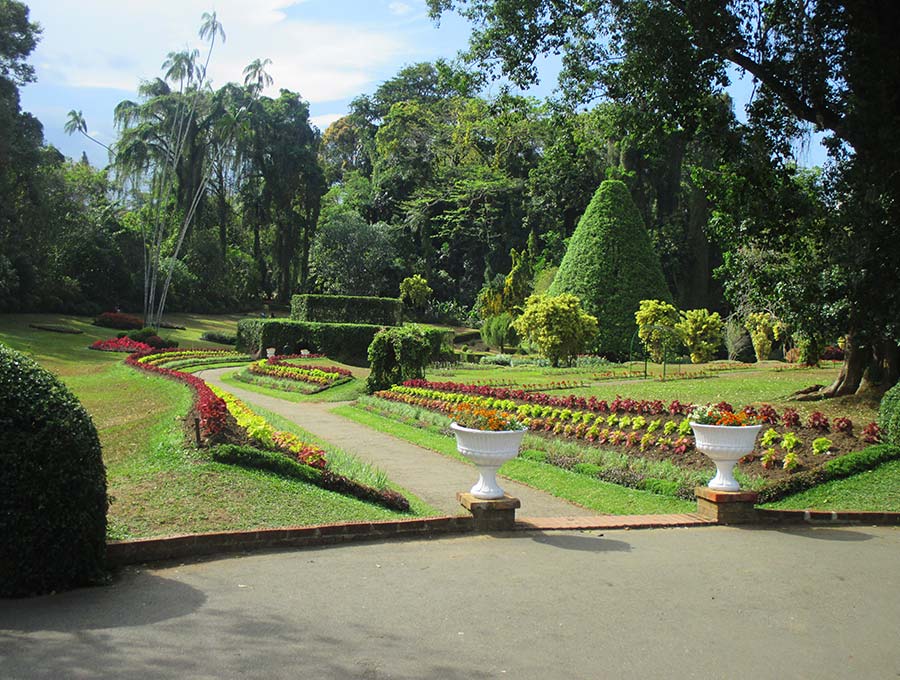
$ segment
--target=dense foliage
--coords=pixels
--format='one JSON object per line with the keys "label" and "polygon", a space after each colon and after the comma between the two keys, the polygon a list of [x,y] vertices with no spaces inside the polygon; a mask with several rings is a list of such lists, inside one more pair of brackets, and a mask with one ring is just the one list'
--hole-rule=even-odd
{"label": "dense foliage", "polygon": [[[564,54],[560,83],[569,100],[586,101],[601,92],[632,111],[643,138],[657,137],[679,144],[707,131],[716,111],[712,103],[731,81],[731,69],[754,80],[754,95],[746,107],[747,121],[719,139],[727,150],[721,163],[710,156],[693,167],[702,197],[711,201],[715,213],[710,230],[727,253],[723,274],[734,287],[730,296],[735,306],[755,296],[754,308],[768,308],[804,335],[848,335],[844,367],[837,381],[818,396],[833,396],[893,385],[900,376],[900,294],[900,239],[895,238],[900,216],[897,176],[900,171],[900,111],[895,94],[900,88],[900,54],[895,45],[900,26],[900,7],[892,0],[785,2],[668,2],[648,0],[617,2],[559,3],[552,0],[428,0],[434,17],[455,8],[475,24],[468,57],[482,66],[498,67],[520,87],[537,80],[536,57],[548,53]],[[808,183],[794,163],[794,144],[812,129],[824,134],[832,161],[811,201]]]}
{"label": "dense foliage", "polygon": [[383,329],[376,334],[368,350],[368,354],[371,370],[366,387],[369,393],[388,388],[407,380],[424,377],[424,369],[433,358],[433,345],[423,327],[413,325]]}
{"label": "dense foliage", "polygon": [[625,184],[620,181],[608,180],[600,185],[578,225],[548,293],[552,295],[571,293],[580,298],[586,312],[596,317],[600,325],[596,345],[603,355],[627,358],[632,337],[636,331],[635,316],[641,300],[650,299],[670,300],[670,296],[659,262],[639,213]]}
{"label": "dense foliage", "polygon": [[879,413],[879,425],[883,442],[900,448],[900,385],[896,385],[886,392],[881,403]]}
{"label": "dense foliage", "polygon": [[107,501],[105,472],[98,435],[88,413],[61,381],[20,353],[0,345],[0,536],[0,596],[22,596],[64,589],[97,582],[104,579]]}
{"label": "dense foliage", "polygon": [[550,360],[551,364],[555,367],[562,363],[571,364],[577,354],[583,351],[596,335],[598,327],[597,318],[585,312],[582,308],[579,298],[570,292],[557,295],[534,295],[529,297],[522,313],[512,325],[520,337],[533,345],[539,353]]}
{"label": "dense foliage", "polygon": [[399,299],[341,295],[307,295],[294,295],[291,300],[291,320],[299,321],[333,323],[350,323],[396,325],[400,323],[402,305]]}

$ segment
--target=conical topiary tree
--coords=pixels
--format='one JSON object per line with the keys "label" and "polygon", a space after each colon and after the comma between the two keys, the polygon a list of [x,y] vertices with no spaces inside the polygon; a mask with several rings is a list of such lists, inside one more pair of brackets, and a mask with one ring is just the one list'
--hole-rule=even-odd
{"label": "conical topiary tree", "polygon": [[548,294],[573,293],[581,299],[585,311],[598,318],[599,326],[597,349],[603,354],[618,358],[627,357],[632,337],[636,331],[635,314],[642,299],[654,299],[671,302],[671,297],[660,264],[640,215],[625,184],[617,180],[606,180],[596,191],[573,235]]}

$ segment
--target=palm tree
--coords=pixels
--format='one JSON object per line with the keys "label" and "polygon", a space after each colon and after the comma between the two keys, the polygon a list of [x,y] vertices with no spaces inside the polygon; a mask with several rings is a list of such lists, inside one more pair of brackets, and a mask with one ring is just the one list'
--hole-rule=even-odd
{"label": "palm tree", "polygon": [[273,84],[274,80],[270,74],[266,72],[265,67],[272,64],[272,60],[267,58],[263,60],[256,59],[247,66],[243,71],[244,79],[244,83],[253,95],[259,95],[264,88]]}
{"label": "palm tree", "polygon": [[113,153],[110,147],[88,134],[87,129],[87,125],[81,110],[73,110],[68,111],[68,119],[64,126],[64,130],[69,136],[78,132],[90,140],[106,149],[111,154]]}

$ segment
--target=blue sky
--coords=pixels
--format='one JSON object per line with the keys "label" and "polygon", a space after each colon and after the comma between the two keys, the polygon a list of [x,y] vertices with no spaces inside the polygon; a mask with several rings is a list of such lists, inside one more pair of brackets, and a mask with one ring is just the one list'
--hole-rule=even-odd
{"label": "blue sky", "polygon": [[[44,125],[45,139],[76,159],[86,150],[94,165],[106,165],[106,151],[78,135],[69,137],[62,132],[69,109],[82,109],[91,134],[107,144],[115,140],[112,111],[121,100],[135,98],[139,81],[161,75],[160,67],[168,52],[190,47],[205,48],[196,35],[203,12],[215,10],[226,32],[226,41],[216,47],[209,70],[215,86],[242,79],[242,69],[256,58],[273,60],[268,70],[276,81],[266,94],[276,94],[281,87],[297,91],[309,104],[314,123],[324,130],[330,122],[346,113],[351,99],[360,94],[373,92],[380,83],[396,74],[406,64],[454,57],[466,44],[470,26],[454,15],[444,15],[438,27],[428,18],[424,0],[214,0],[80,0],[74,3],[57,0],[25,0],[31,10],[31,19],[44,27],[41,41],[29,61],[36,67],[38,82],[22,88],[22,107],[37,116]],[[551,94],[558,68],[551,59],[542,66],[543,83],[528,94],[541,97]],[[799,160],[805,164],[822,163],[823,155],[817,142]],[[744,80],[731,89],[736,101],[746,100],[750,84]]]}

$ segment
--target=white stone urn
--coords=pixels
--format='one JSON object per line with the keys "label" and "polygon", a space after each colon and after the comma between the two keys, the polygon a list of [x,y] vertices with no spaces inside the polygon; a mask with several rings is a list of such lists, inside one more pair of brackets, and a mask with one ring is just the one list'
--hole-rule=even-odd
{"label": "white stone urn", "polygon": [[516,457],[526,430],[487,431],[463,427],[454,422],[450,426],[456,437],[458,451],[476,465],[480,474],[478,482],[471,488],[470,493],[477,498],[485,500],[499,499],[504,497],[504,491],[496,481],[496,471],[507,461]]}
{"label": "white stone urn", "polygon": [[716,463],[717,474],[708,484],[709,488],[721,491],[739,491],[741,487],[733,475],[733,469],[741,458],[754,450],[756,437],[764,425],[732,426],[704,424],[691,422],[697,449]]}

